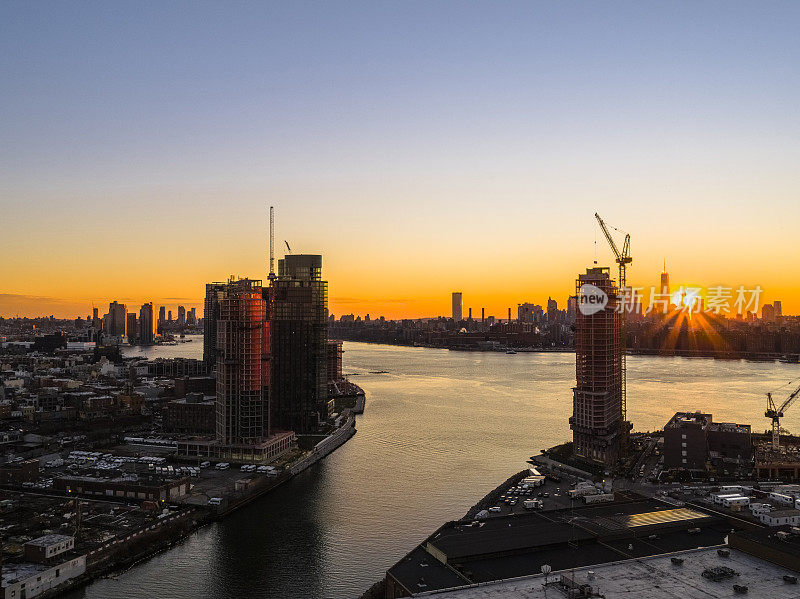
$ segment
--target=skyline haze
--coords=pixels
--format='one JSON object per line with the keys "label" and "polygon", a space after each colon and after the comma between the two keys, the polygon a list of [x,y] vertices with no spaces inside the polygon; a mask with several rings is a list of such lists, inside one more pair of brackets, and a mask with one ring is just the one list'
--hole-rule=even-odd
{"label": "skyline haze", "polygon": [[656,286],[665,255],[674,285],[761,285],[764,301],[783,300],[784,314],[800,313],[800,286],[796,278],[798,201],[800,49],[795,30],[800,8],[796,3],[559,4],[509,3],[503,8],[455,3],[239,4],[235,10],[210,3],[142,4],[138,10],[92,2],[72,5],[6,3],[0,9],[5,28],[0,55],[4,109],[0,115],[0,206],[5,226],[0,241],[0,314],[75,316],[113,300],[202,307],[204,283],[236,275],[266,279],[267,205],[276,205],[278,247],[287,239],[295,252],[325,254],[331,312],[413,317],[447,314],[451,289],[462,289],[465,305],[499,317],[522,301],[543,304],[550,295],[566,301],[575,274],[593,263],[613,266],[610,252],[591,215],[595,212],[632,236],[632,285]]}

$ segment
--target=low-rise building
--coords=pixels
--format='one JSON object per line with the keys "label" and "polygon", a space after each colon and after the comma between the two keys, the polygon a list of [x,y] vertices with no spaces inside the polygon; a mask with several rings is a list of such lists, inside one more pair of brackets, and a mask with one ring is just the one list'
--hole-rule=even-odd
{"label": "low-rise building", "polygon": [[99,478],[87,476],[65,476],[56,478],[53,485],[55,489],[71,494],[119,498],[134,499],[141,501],[159,501],[164,502],[178,499],[187,495],[191,487],[189,477],[184,477],[172,479],[165,479],[157,477],[121,477],[110,479]]}
{"label": "low-rise building", "polygon": [[259,463],[269,463],[285,453],[295,448],[297,442],[295,433],[290,431],[285,431],[274,434],[261,443],[247,444],[234,444],[230,445],[221,443],[215,440],[210,441],[200,440],[177,441],[178,455],[206,459],[222,459],[236,462]]}
{"label": "low-rise building", "polygon": [[664,463],[666,467],[690,470],[705,470],[707,462],[715,463],[744,465],[750,463],[753,457],[752,442],[750,426],[732,423],[715,423],[711,414],[703,413],[699,412],[677,412],[664,427]]}
{"label": "low-rise building", "polygon": [[770,512],[774,509],[772,505],[767,503],[751,503],[749,508],[753,515],[757,517],[762,514]]}
{"label": "low-rise building", "polygon": [[770,527],[787,525],[792,526],[796,526],[800,525],[800,511],[795,509],[780,509],[760,514],[759,518],[762,523]]}
{"label": "low-rise building", "polygon": [[83,574],[86,570],[86,555],[80,555],[56,564],[49,565],[34,563],[4,563],[2,570],[2,587],[4,599],[30,599],[56,588],[66,582]]}
{"label": "low-rise building", "polygon": [[742,508],[740,507],[748,506],[750,502],[750,498],[743,496],[736,496],[734,497],[725,498],[722,503],[723,507],[731,509]]}
{"label": "low-rise building", "polygon": [[164,409],[163,422],[164,430],[167,432],[196,435],[213,435],[215,431],[215,398],[211,396],[205,396],[201,393],[192,393],[186,394],[186,397],[168,402]]}
{"label": "low-rise building", "polygon": [[26,559],[32,562],[41,563],[50,563],[56,558],[69,551],[74,550],[74,537],[65,535],[55,534],[51,534],[30,541],[24,545],[24,554]]}

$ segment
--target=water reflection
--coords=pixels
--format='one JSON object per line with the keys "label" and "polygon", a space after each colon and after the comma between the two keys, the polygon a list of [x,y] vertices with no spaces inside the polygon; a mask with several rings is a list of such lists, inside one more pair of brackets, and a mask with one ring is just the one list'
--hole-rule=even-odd
{"label": "water reflection", "polygon": [[[339,450],[300,476],[222,522],[202,529],[177,547],[112,580],[101,580],[71,597],[106,598],[166,597],[184,599],[328,597],[336,599],[357,596],[383,575],[387,568],[444,522],[462,516],[482,495],[522,467],[527,456],[570,437],[567,419],[571,411],[571,388],[574,383],[574,355],[567,353],[526,354],[472,353],[345,343],[344,371],[359,374],[352,378],[367,390],[367,410],[357,423],[358,433]],[[632,356],[628,358],[629,414],[639,431],[660,428],[676,410],[708,409],[719,419],[753,424],[755,430],[765,430],[764,393],[800,376],[800,365]],[[202,342],[164,348],[194,358],[202,352]],[[800,432],[800,410],[786,414],[785,427]],[[148,355],[163,355],[154,347]],[[389,374],[367,374],[386,369]]]}

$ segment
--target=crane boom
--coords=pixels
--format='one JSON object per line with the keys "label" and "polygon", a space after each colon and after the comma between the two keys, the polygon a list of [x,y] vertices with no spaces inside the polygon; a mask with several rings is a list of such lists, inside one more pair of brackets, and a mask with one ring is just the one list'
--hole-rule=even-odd
{"label": "crane boom", "polygon": [[621,255],[619,251],[613,238],[608,230],[606,225],[598,213],[595,213],[595,217],[599,223],[602,230],[617,260],[621,259]]}
{"label": "crane boom", "polygon": [[789,408],[793,403],[798,396],[800,396],[800,387],[794,390],[779,408],[779,412],[783,412]]}

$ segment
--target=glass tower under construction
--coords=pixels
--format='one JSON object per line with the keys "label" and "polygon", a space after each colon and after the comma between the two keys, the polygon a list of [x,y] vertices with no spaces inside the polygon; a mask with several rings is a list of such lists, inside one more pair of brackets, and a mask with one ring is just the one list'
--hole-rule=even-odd
{"label": "glass tower under construction", "polygon": [[576,294],[578,302],[575,327],[576,385],[573,389],[573,414],[569,422],[573,433],[574,452],[577,457],[612,465],[617,461],[623,448],[626,429],[623,413],[622,394],[623,343],[621,335],[622,316],[617,309],[617,288],[610,276],[608,268],[594,267],[579,275],[576,285]]}
{"label": "glass tower under construction", "polygon": [[271,312],[272,355],[271,402],[273,425],[276,429],[291,430],[297,433],[314,432],[321,421],[327,420],[331,409],[328,400],[326,352],[327,348],[327,281],[322,280],[322,255],[290,255],[278,261],[278,277],[273,281],[268,300]]}
{"label": "glass tower under construction", "polygon": [[270,350],[270,335],[266,304],[263,299],[261,281],[242,279],[228,282],[223,296],[219,301],[219,314],[216,324],[216,387],[217,391],[216,410],[216,437],[218,442],[225,445],[248,444],[260,443],[270,436],[269,390],[270,376],[269,362]]}

